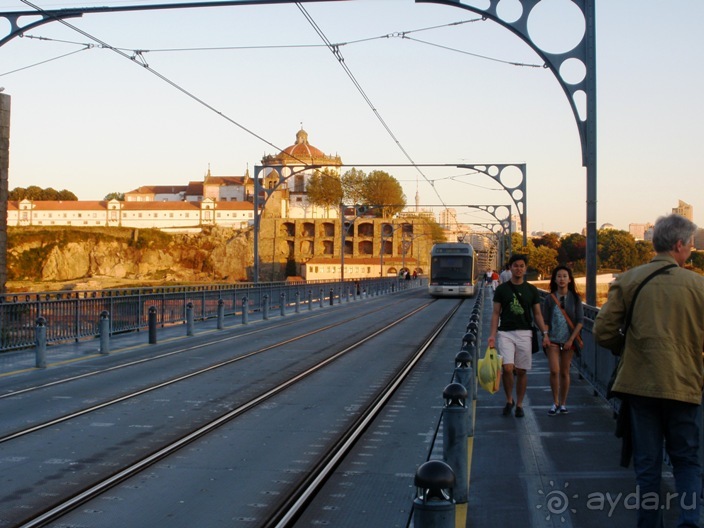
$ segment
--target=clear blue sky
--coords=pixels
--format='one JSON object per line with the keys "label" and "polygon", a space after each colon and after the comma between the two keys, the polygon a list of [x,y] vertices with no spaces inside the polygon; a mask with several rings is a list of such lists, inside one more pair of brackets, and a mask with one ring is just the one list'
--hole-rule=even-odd
{"label": "clear blue sky", "polygon": [[[339,154],[346,164],[409,163],[405,156],[295,4],[90,15],[67,22],[132,57],[138,49],[149,67],[220,112],[212,111],[137,64],[56,21],[30,31],[0,48],[0,84],[12,97],[10,188],[34,185],[71,190],[84,200],[101,199],[110,192],[126,192],[145,184],[180,185],[203,178],[209,167],[214,175],[241,175],[267,155],[292,144],[302,123],[312,144],[328,154]],[[355,0],[302,4],[330,42],[338,44],[347,66],[402,147],[415,163],[527,163],[529,230],[577,232],[585,226],[586,183],[576,123],[558,82],[533,51],[510,32],[465,10],[404,0]],[[704,102],[704,38],[699,26],[704,18],[704,0],[597,0],[598,168],[598,226],[607,222],[626,230],[629,223],[653,222],[683,199],[694,206],[695,222],[704,226],[704,195],[701,191]],[[509,196],[488,177],[451,169],[387,168],[402,184],[410,205],[418,187],[422,204],[509,204]],[[568,45],[579,25],[569,0],[543,0],[533,37],[551,48]],[[43,9],[97,5],[128,5],[157,2],[51,2],[38,3]],[[473,208],[457,207],[461,222],[492,222],[493,218]],[[31,9],[19,0],[0,0],[0,12]],[[412,39],[376,37],[441,26],[408,34]],[[514,8],[518,1],[502,0],[502,4]],[[73,55],[32,66],[74,51]]]}

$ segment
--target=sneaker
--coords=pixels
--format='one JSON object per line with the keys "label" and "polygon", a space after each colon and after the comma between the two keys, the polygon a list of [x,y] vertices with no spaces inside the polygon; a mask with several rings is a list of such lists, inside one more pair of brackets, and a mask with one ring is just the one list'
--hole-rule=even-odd
{"label": "sneaker", "polygon": [[548,415],[552,416],[556,415],[559,411],[559,409],[558,405],[554,404],[553,404],[548,411]]}
{"label": "sneaker", "polygon": [[515,413],[515,417],[524,417],[524,411],[522,407],[516,407]]}
{"label": "sneaker", "polygon": [[513,400],[512,402],[506,404],[502,412],[504,416],[509,416],[511,413],[514,404]]}
{"label": "sneaker", "polygon": [[567,408],[563,405],[559,407],[559,413],[562,414],[568,414],[569,412]]}

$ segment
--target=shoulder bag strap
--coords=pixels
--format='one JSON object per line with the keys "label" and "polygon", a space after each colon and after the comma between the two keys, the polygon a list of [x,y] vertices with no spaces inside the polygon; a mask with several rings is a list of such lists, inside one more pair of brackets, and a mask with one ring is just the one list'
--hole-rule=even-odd
{"label": "shoulder bag strap", "polygon": [[[561,306],[557,298],[554,293],[550,293],[554,301],[556,306],[560,309],[570,329],[570,330],[574,330],[575,325],[571,320],[565,309]],[[578,334],[575,339],[581,347],[582,346],[582,342],[581,338]]]}
{"label": "shoulder bag strap", "polygon": [[659,268],[646,277],[638,286],[635,292],[632,300],[627,312],[626,317],[623,328],[619,331],[624,337],[631,323],[632,315],[636,300],[639,293],[646,283],[656,276],[670,269],[679,266],[676,264],[669,264]]}

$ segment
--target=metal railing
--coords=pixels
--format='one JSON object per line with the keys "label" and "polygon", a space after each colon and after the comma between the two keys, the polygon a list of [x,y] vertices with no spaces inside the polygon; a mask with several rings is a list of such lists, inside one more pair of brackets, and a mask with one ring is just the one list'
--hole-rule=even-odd
{"label": "metal railing", "polygon": [[100,314],[105,310],[109,315],[110,335],[139,330],[148,327],[148,309],[156,307],[158,327],[186,322],[186,308],[191,303],[195,320],[204,320],[217,317],[220,303],[224,305],[224,316],[261,311],[267,308],[278,309],[290,307],[297,303],[307,305],[328,301],[332,298],[338,302],[345,298],[364,293],[373,295],[406,288],[412,285],[417,286],[419,281],[405,281],[390,277],[383,278],[336,281],[302,281],[298,282],[242,283],[230,285],[161,287],[72,292],[30,293],[14,294],[0,297],[0,352],[35,347],[37,321],[41,317],[46,321],[46,342],[50,344],[76,341],[99,336]]}

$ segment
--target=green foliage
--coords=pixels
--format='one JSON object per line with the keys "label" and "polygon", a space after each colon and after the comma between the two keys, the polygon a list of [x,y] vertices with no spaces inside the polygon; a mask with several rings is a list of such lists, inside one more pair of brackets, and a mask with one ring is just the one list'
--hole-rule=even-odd
{"label": "green foliage", "polygon": [[107,194],[104,198],[105,201],[109,201],[115,199],[119,201],[124,201],[125,197],[124,193],[114,192]]}
{"label": "green foliage", "polygon": [[704,251],[692,251],[689,261],[694,269],[700,270],[704,270]]}
{"label": "green foliage", "polygon": [[344,173],[341,178],[342,189],[345,202],[351,204],[360,204],[364,201],[363,184],[367,176],[363,171],[353,168]]}
{"label": "green foliage", "polygon": [[624,271],[640,264],[638,252],[636,249],[636,242],[633,236],[626,231],[611,229],[598,230],[597,237],[597,252],[603,266]]}
{"label": "green foliage", "polygon": [[133,247],[140,249],[155,246],[166,247],[172,241],[172,236],[156,228],[152,228],[148,229],[133,229],[134,235],[131,240]]}
{"label": "green foliage", "polygon": [[385,218],[391,217],[404,209],[406,204],[406,199],[401,186],[395,178],[383,171],[372,171],[364,181],[363,190],[364,202],[369,205],[378,206],[378,216]]}
{"label": "green foliage", "polygon": [[308,196],[308,200],[315,205],[326,207],[336,206],[341,203],[343,196],[343,191],[340,179],[337,175],[328,169],[321,171],[316,171],[309,180],[306,187],[306,192]]}
{"label": "green foliage", "polygon": [[565,235],[561,240],[560,248],[558,251],[560,261],[566,263],[575,263],[579,261],[585,261],[586,257],[586,236],[576,233]]}
{"label": "green foliage", "polygon": [[25,188],[18,187],[8,192],[8,199],[14,201],[20,201],[26,199],[34,201],[77,201],[78,199],[75,194],[67,190],[58,191],[50,187],[45,189],[43,189],[37,186],[30,186],[25,189]]}
{"label": "green foliage", "polygon": [[45,244],[38,247],[31,248],[18,254],[8,252],[7,259],[7,277],[9,281],[26,280],[33,280],[37,277],[40,277],[42,268],[46,260],[52,249],[58,245],[55,241],[51,243]]}
{"label": "green foliage", "polygon": [[367,174],[360,170],[353,168],[343,174],[340,179],[344,203],[370,206],[373,213],[378,217],[388,218],[402,211],[406,204],[406,198],[398,181],[391,175],[383,171],[373,171]]}
{"label": "green foliage", "polygon": [[529,261],[530,267],[537,270],[543,277],[549,276],[557,263],[558,250],[544,245],[534,249],[529,256]]}

